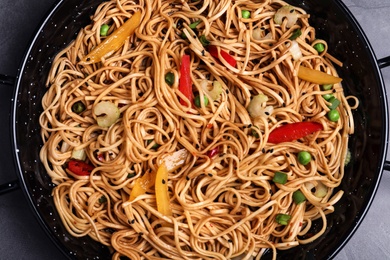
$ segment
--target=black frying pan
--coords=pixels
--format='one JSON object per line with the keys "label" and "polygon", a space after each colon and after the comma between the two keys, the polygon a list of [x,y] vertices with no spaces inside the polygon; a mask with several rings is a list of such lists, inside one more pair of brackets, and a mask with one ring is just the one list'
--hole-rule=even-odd
{"label": "black frying pan", "polygon": [[[388,111],[385,92],[380,68],[390,65],[390,58],[377,60],[363,32],[343,3],[338,0],[289,0],[291,4],[301,6],[311,14],[311,22],[317,30],[319,38],[325,39],[329,44],[332,54],[343,62],[344,66],[338,70],[347,93],[357,96],[360,100],[360,107],[354,114],[356,125],[356,133],[351,137],[350,146],[354,161],[347,167],[344,180],[340,188],[346,193],[336,207],[335,213],[327,217],[329,225],[325,234],[313,243],[277,253],[279,258],[298,259],[324,259],[334,257],[354,233],[365,215],[373,199],[384,169],[390,170],[390,163],[385,161],[388,138]],[[40,100],[46,90],[45,86],[46,76],[56,53],[74,39],[79,29],[90,22],[89,17],[101,1],[91,0],[86,1],[72,0],[62,0],[52,11],[39,29],[26,54],[17,79],[12,115],[12,141],[19,181],[0,186],[0,194],[12,190],[20,185],[40,222],[48,235],[63,253],[70,258],[110,259],[110,253],[107,248],[88,238],[75,238],[69,235],[60,221],[50,194],[53,186],[42,165],[39,161],[39,151],[42,144],[40,137],[38,118],[42,110]],[[314,228],[321,228],[321,223],[317,223]],[[0,80],[8,81],[8,77]]]}

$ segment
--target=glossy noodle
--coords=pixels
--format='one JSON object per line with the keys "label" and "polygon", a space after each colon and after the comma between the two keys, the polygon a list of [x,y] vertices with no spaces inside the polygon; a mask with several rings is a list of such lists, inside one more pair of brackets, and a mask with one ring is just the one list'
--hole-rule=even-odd
{"label": "glossy noodle", "polygon": [[[316,38],[316,33],[309,23],[309,16],[303,9],[290,7],[279,23],[276,16],[287,3],[280,1],[214,1],[118,0],[101,3],[91,18],[91,23],[80,30],[76,39],[55,57],[47,81],[48,89],[42,101],[43,109],[40,120],[43,145],[40,156],[54,184],[53,198],[62,221],[71,235],[77,237],[88,236],[113,249],[113,260],[125,255],[131,259],[244,259],[260,258],[268,249],[276,256],[277,251],[308,243],[322,235],[327,227],[326,214],[331,214],[344,191],[333,192],[341,183],[348,154],[348,137],[355,130],[351,111],[358,105],[357,98],[345,96],[341,83],[334,83],[330,88],[298,78],[300,65],[338,77],[335,66],[343,65],[328,52],[327,42]],[[121,46],[95,63],[85,57],[138,11],[141,15],[140,24]],[[321,129],[287,141],[272,143],[268,140],[274,130],[298,122],[315,122]],[[312,156],[305,166],[298,157],[301,150]],[[324,224],[315,234],[311,228],[315,218]],[[183,92],[184,80],[190,80],[190,94]],[[332,121],[328,114],[330,110],[336,110],[340,117]],[[335,97],[339,101],[334,108],[326,95]],[[100,33],[102,25],[109,25],[107,36]],[[325,49],[320,52],[313,47],[320,42]],[[275,180],[277,174],[287,178],[286,182]],[[294,200],[298,190],[304,201]],[[189,71],[185,69],[185,57],[189,58]],[[298,46],[298,58],[291,49]],[[300,30],[298,38],[290,38]]]}

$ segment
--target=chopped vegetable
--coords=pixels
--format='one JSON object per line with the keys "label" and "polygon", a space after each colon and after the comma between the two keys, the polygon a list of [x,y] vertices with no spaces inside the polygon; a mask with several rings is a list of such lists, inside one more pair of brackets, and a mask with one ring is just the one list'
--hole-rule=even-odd
{"label": "chopped vegetable", "polygon": [[258,132],[257,132],[255,128],[259,128],[256,126],[254,127],[252,127],[251,131],[251,135],[255,137],[255,138],[259,138],[260,136]]}
{"label": "chopped vegetable", "polygon": [[[180,68],[179,90],[189,101],[190,103],[193,102],[192,82],[191,78],[191,74],[190,67],[191,65],[190,60],[190,56],[188,55],[183,55]],[[193,104],[188,104],[184,99],[180,99],[180,104],[184,106],[190,106]]]}
{"label": "chopped vegetable", "polygon": [[329,101],[332,97],[335,97],[331,94],[325,94],[322,96],[325,100]]}
{"label": "chopped vegetable", "polygon": [[292,123],[284,125],[275,129],[270,133],[268,138],[268,142],[278,144],[276,143],[286,142],[290,142],[304,137],[308,135],[318,131],[323,130],[323,125],[319,123],[313,122],[295,122],[297,123]]}
{"label": "chopped vegetable", "polygon": [[274,22],[277,24],[281,25],[285,17],[287,20],[287,22],[286,27],[289,28],[293,26],[297,21],[298,20],[298,16],[296,12],[294,7],[289,5],[286,5],[278,9],[274,16]]}
{"label": "chopped vegetable", "polygon": [[201,35],[199,38],[199,40],[204,47],[208,46],[210,43],[210,41],[208,41],[205,35]]}
{"label": "chopped vegetable", "polygon": [[167,74],[166,72],[165,78],[165,82],[170,86],[172,86],[174,84],[175,78],[174,73],[170,72],[168,72]]}
{"label": "chopped vegetable", "polygon": [[103,24],[100,29],[100,36],[107,36],[108,31],[110,27],[109,25],[105,24]]}
{"label": "chopped vegetable", "polygon": [[84,149],[75,150],[75,148],[72,152],[72,156],[71,156],[72,158],[77,160],[84,161],[86,158],[86,153]]}
{"label": "chopped vegetable", "polygon": [[121,48],[124,44],[127,38],[131,36],[134,32],[137,27],[139,26],[141,18],[141,12],[139,11],[134,13],[130,19],[129,19],[123,24],[113,32],[103,41],[98,45],[87,55],[81,60],[80,64],[90,64],[100,62],[102,58],[108,57]]}
{"label": "chopped vegetable", "polygon": [[337,110],[333,109],[334,110],[330,110],[327,114],[328,119],[333,122],[337,122],[339,120],[340,116],[339,112]]}
{"label": "chopped vegetable", "polygon": [[340,103],[340,100],[339,100],[333,96],[327,101],[331,103],[332,104],[328,107],[332,110],[333,110],[337,108]]}
{"label": "chopped vegetable", "polygon": [[[157,149],[161,146],[159,144],[155,142],[153,146],[150,148],[155,149]],[[153,139],[149,139],[148,141],[147,139],[147,143],[148,145],[152,143],[153,142],[155,141]]]}
{"label": "chopped vegetable", "polygon": [[166,166],[163,162],[159,167],[157,171],[155,183],[155,190],[156,196],[157,210],[161,213],[166,216],[171,216],[172,214],[172,210],[170,204],[170,199],[168,187],[168,171]]}
{"label": "chopped vegetable", "polygon": [[[194,102],[195,106],[199,107],[200,109],[201,105],[201,102],[200,95],[196,95],[198,96],[195,96]],[[207,97],[208,96],[203,95],[204,105],[205,106],[207,106],[209,101]]]}
{"label": "chopped vegetable", "polygon": [[252,16],[251,15],[250,11],[246,10],[242,10],[241,12],[242,16],[243,17],[241,18],[248,19]]}
{"label": "chopped vegetable", "polygon": [[254,96],[250,102],[247,108],[247,110],[250,116],[254,118],[260,117],[264,117],[266,118],[273,113],[273,106],[268,106],[264,107],[264,104],[268,101],[268,97],[263,94],[259,94],[255,96]]}
{"label": "chopped vegetable", "polygon": [[85,112],[86,107],[82,101],[79,101],[75,102],[72,106],[72,112],[76,113],[77,114],[81,114],[84,110]]}
{"label": "chopped vegetable", "polygon": [[323,43],[317,43],[313,46],[315,50],[317,50],[318,53],[320,53],[324,51],[325,49],[325,47]]}
{"label": "chopped vegetable", "polygon": [[292,56],[295,61],[301,59],[303,55],[298,43],[294,40],[293,42],[292,40],[291,46],[289,50],[289,51],[292,55]]}
{"label": "chopped vegetable", "polygon": [[277,214],[275,219],[278,224],[284,225],[288,225],[289,220],[291,219],[291,215],[285,214]]}
{"label": "chopped vegetable", "polygon": [[300,151],[298,154],[298,162],[303,165],[308,165],[306,164],[310,163],[311,159],[311,154],[309,152],[305,151]]}
{"label": "chopped vegetable", "polygon": [[184,164],[185,161],[189,154],[188,150],[187,150],[183,148],[183,149],[164,155],[160,163],[165,163],[166,167],[169,173],[170,172],[175,170],[179,167]]}
{"label": "chopped vegetable", "polygon": [[294,192],[292,196],[295,203],[298,204],[302,203],[302,202],[306,201],[306,198],[303,193],[299,190],[298,190]]}
{"label": "chopped vegetable", "polygon": [[95,105],[93,112],[94,113],[96,117],[97,123],[100,127],[109,127],[116,122],[120,115],[120,111],[118,107],[113,103],[109,101],[102,101]]}
{"label": "chopped vegetable", "polygon": [[208,89],[208,81],[206,80],[202,80],[200,84],[204,92],[208,94],[212,100],[217,100],[221,95],[223,91],[223,88],[220,82],[218,81],[213,81],[213,86],[211,90]]}
{"label": "chopped vegetable", "polygon": [[294,40],[300,36],[301,36],[302,33],[300,28],[299,28],[295,30],[292,34],[289,39],[292,40]]}
{"label": "chopped vegetable", "polygon": [[338,77],[313,69],[305,67],[301,65],[299,68],[298,73],[298,77],[303,80],[318,84],[333,84],[338,83],[342,81],[342,79]]}
{"label": "chopped vegetable", "polygon": [[80,176],[88,176],[93,170],[94,168],[95,167],[85,162],[78,160],[73,160],[73,159],[68,162],[68,169],[73,173]]}
{"label": "chopped vegetable", "polygon": [[327,90],[331,90],[333,86],[333,84],[325,84],[321,86],[322,90],[326,91]]}
{"label": "chopped vegetable", "polygon": [[275,172],[273,179],[273,182],[276,183],[281,184],[285,184],[287,182],[288,176],[286,173],[280,172]]}
{"label": "chopped vegetable", "polygon": [[99,203],[102,204],[107,202],[107,200],[106,196],[102,195],[99,199]]}
{"label": "chopped vegetable", "polygon": [[315,187],[316,189],[314,195],[318,198],[322,198],[326,196],[328,189],[322,182],[318,182],[317,186]]}
{"label": "chopped vegetable", "polygon": [[346,156],[344,163],[345,163],[345,166],[349,164],[351,160],[352,157],[350,149],[348,148]]}
{"label": "chopped vegetable", "polygon": [[207,152],[207,156],[210,158],[212,158],[216,156],[219,152],[219,148],[217,147],[216,147],[212,149]]}
{"label": "chopped vegetable", "polygon": [[219,59],[219,54],[220,54],[223,59],[230,65],[233,67],[236,67],[237,62],[235,59],[235,58],[225,51],[221,49],[220,48],[220,52],[218,53],[218,49],[216,46],[210,45],[208,48],[210,55],[217,59]]}
{"label": "chopped vegetable", "polygon": [[201,21],[202,20],[199,20],[195,22],[190,24],[189,26],[191,29],[195,29],[197,26]]}
{"label": "chopped vegetable", "polygon": [[134,186],[131,191],[129,199],[129,201],[133,201],[135,199],[139,196],[145,194],[147,190],[151,188],[155,183],[156,175],[154,172],[145,172],[143,176],[135,180],[135,182]]}

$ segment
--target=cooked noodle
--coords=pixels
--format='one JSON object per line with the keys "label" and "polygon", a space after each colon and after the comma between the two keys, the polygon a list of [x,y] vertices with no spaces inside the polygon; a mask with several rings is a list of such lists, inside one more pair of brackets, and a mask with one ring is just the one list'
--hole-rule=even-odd
{"label": "cooked noodle", "polygon": [[[342,197],[343,191],[332,192],[342,181],[348,146],[348,135],[353,134],[354,127],[350,103],[358,104],[356,98],[344,96],[341,83],[333,86],[333,95],[341,101],[337,109],[341,117],[336,123],[327,119],[328,104],[322,96],[332,91],[323,91],[320,85],[301,80],[297,76],[297,69],[301,64],[337,76],[333,63],[341,64],[327,52],[328,48],[324,40],[325,50],[320,56],[313,47],[318,40],[304,10],[297,8],[298,21],[288,29],[285,20],[280,26],[273,21],[275,13],[285,2],[273,0],[255,1],[241,0],[201,1],[145,0],[114,0],[100,4],[92,18],[91,24],[80,30],[76,39],[55,57],[47,82],[49,87],[42,101],[44,111],[40,118],[44,145],[41,151],[41,159],[54,183],[53,197],[62,221],[71,235],[77,237],[88,236],[113,249],[113,259],[125,256],[133,259],[229,259],[239,256],[243,259],[258,258],[270,248],[276,256],[276,251],[311,242],[324,233],[327,225],[325,215],[333,212],[335,203]],[[165,216],[157,210],[154,187],[130,202],[129,197],[137,179],[150,172],[156,172],[164,155],[183,149],[189,152],[184,164],[169,173],[168,185],[173,216]],[[104,39],[99,32],[102,24],[110,24],[109,34],[139,10],[143,11],[141,24],[121,49],[101,62],[93,64],[81,64],[80,60]],[[205,94],[204,84],[211,85],[215,80],[222,84],[223,90],[219,98],[200,107],[182,106],[179,100],[184,98],[178,87],[179,83],[181,57],[186,53],[191,56],[191,75],[194,93]],[[323,130],[294,141],[277,144],[267,143],[270,131],[285,124],[302,121],[314,121],[323,124]],[[100,127],[92,110],[100,101],[110,101],[120,108],[121,117],[108,128]],[[85,150],[87,161],[95,167],[90,176],[80,176],[69,171],[66,166],[74,150]],[[246,112],[251,98],[260,93],[269,97],[265,105],[273,108],[271,115],[253,118]],[[235,68],[223,60],[218,61],[207,52],[198,39],[201,34],[205,35],[210,43],[230,53],[238,61]],[[296,39],[304,56],[295,61],[289,51],[291,34],[299,27],[303,35]],[[297,158],[298,151],[309,151],[313,158],[307,166],[300,164]],[[288,173],[287,184],[275,184],[272,180],[276,171]],[[292,215],[288,225],[280,225],[275,220],[276,215],[281,213]],[[305,196],[307,201],[297,205],[291,196],[299,188]],[[314,219],[321,219],[324,227],[313,236],[311,228]],[[81,100],[87,108],[80,114],[73,113],[71,106]],[[326,187],[326,193],[319,197],[312,188],[321,184]],[[174,73],[174,82],[171,87],[164,81],[167,72]],[[241,10],[249,10],[252,17],[243,20]],[[188,25],[200,20],[196,34]],[[219,153],[214,157],[209,156],[210,151],[217,148]],[[261,37],[253,37],[255,30]]]}

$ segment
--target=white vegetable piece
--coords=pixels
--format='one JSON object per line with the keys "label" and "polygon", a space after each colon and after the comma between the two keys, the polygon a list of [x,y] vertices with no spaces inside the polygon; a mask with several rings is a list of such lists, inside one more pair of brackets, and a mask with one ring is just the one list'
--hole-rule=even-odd
{"label": "white vegetable piece", "polygon": [[303,55],[298,43],[294,40],[293,40],[291,44],[291,46],[289,50],[289,51],[292,55],[293,59],[296,61],[300,59]]}
{"label": "white vegetable piece", "polygon": [[286,27],[289,28],[291,27],[297,22],[298,16],[296,12],[294,7],[289,5],[286,5],[282,7],[275,13],[274,20],[275,23],[281,25],[285,17],[287,20],[287,22]]}
{"label": "white vegetable piece", "polygon": [[175,152],[164,155],[161,159],[160,164],[163,162],[164,162],[166,166],[168,171],[170,172],[176,169],[182,165],[183,165],[185,161],[189,154],[188,150],[183,148],[184,149],[179,150]]}
{"label": "white vegetable piece", "polygon": [[268,97],[266,95],[262,94],[259,94],[253,97],[253,98],[250,102],[247,108],[247,110],[250,116],[254,118],[261,117],[267,117],[272,114],[273,110],[273,106],[267,106],[265,107],[262,105],[268,101]]}
{"label": "white vegetable piece", "polygon": [[118,107],[113,103],[109,101],[101,101],[94,107],[93,112],[94,113],[96,117],[97,123],[100,127],[109,127],[116,122],[120,115],[120,111]]}
{"label": "white vegetable piece", "polygon": [[86,153],[84,149],[75,150],[75,148],[72,152],[72,156],[71,157],[78,160],[84,161],[86,158]]}
{"label": "white vegetable piece", "polygon": [[204,92],[208,94],[209,96],[213,101],[218,99],[223,91],[222,84],[218,81],[213,81],[213,87],[210,91],[208,88],[208,81],[206,80],[202,80],[201,82],[201,86]]}

